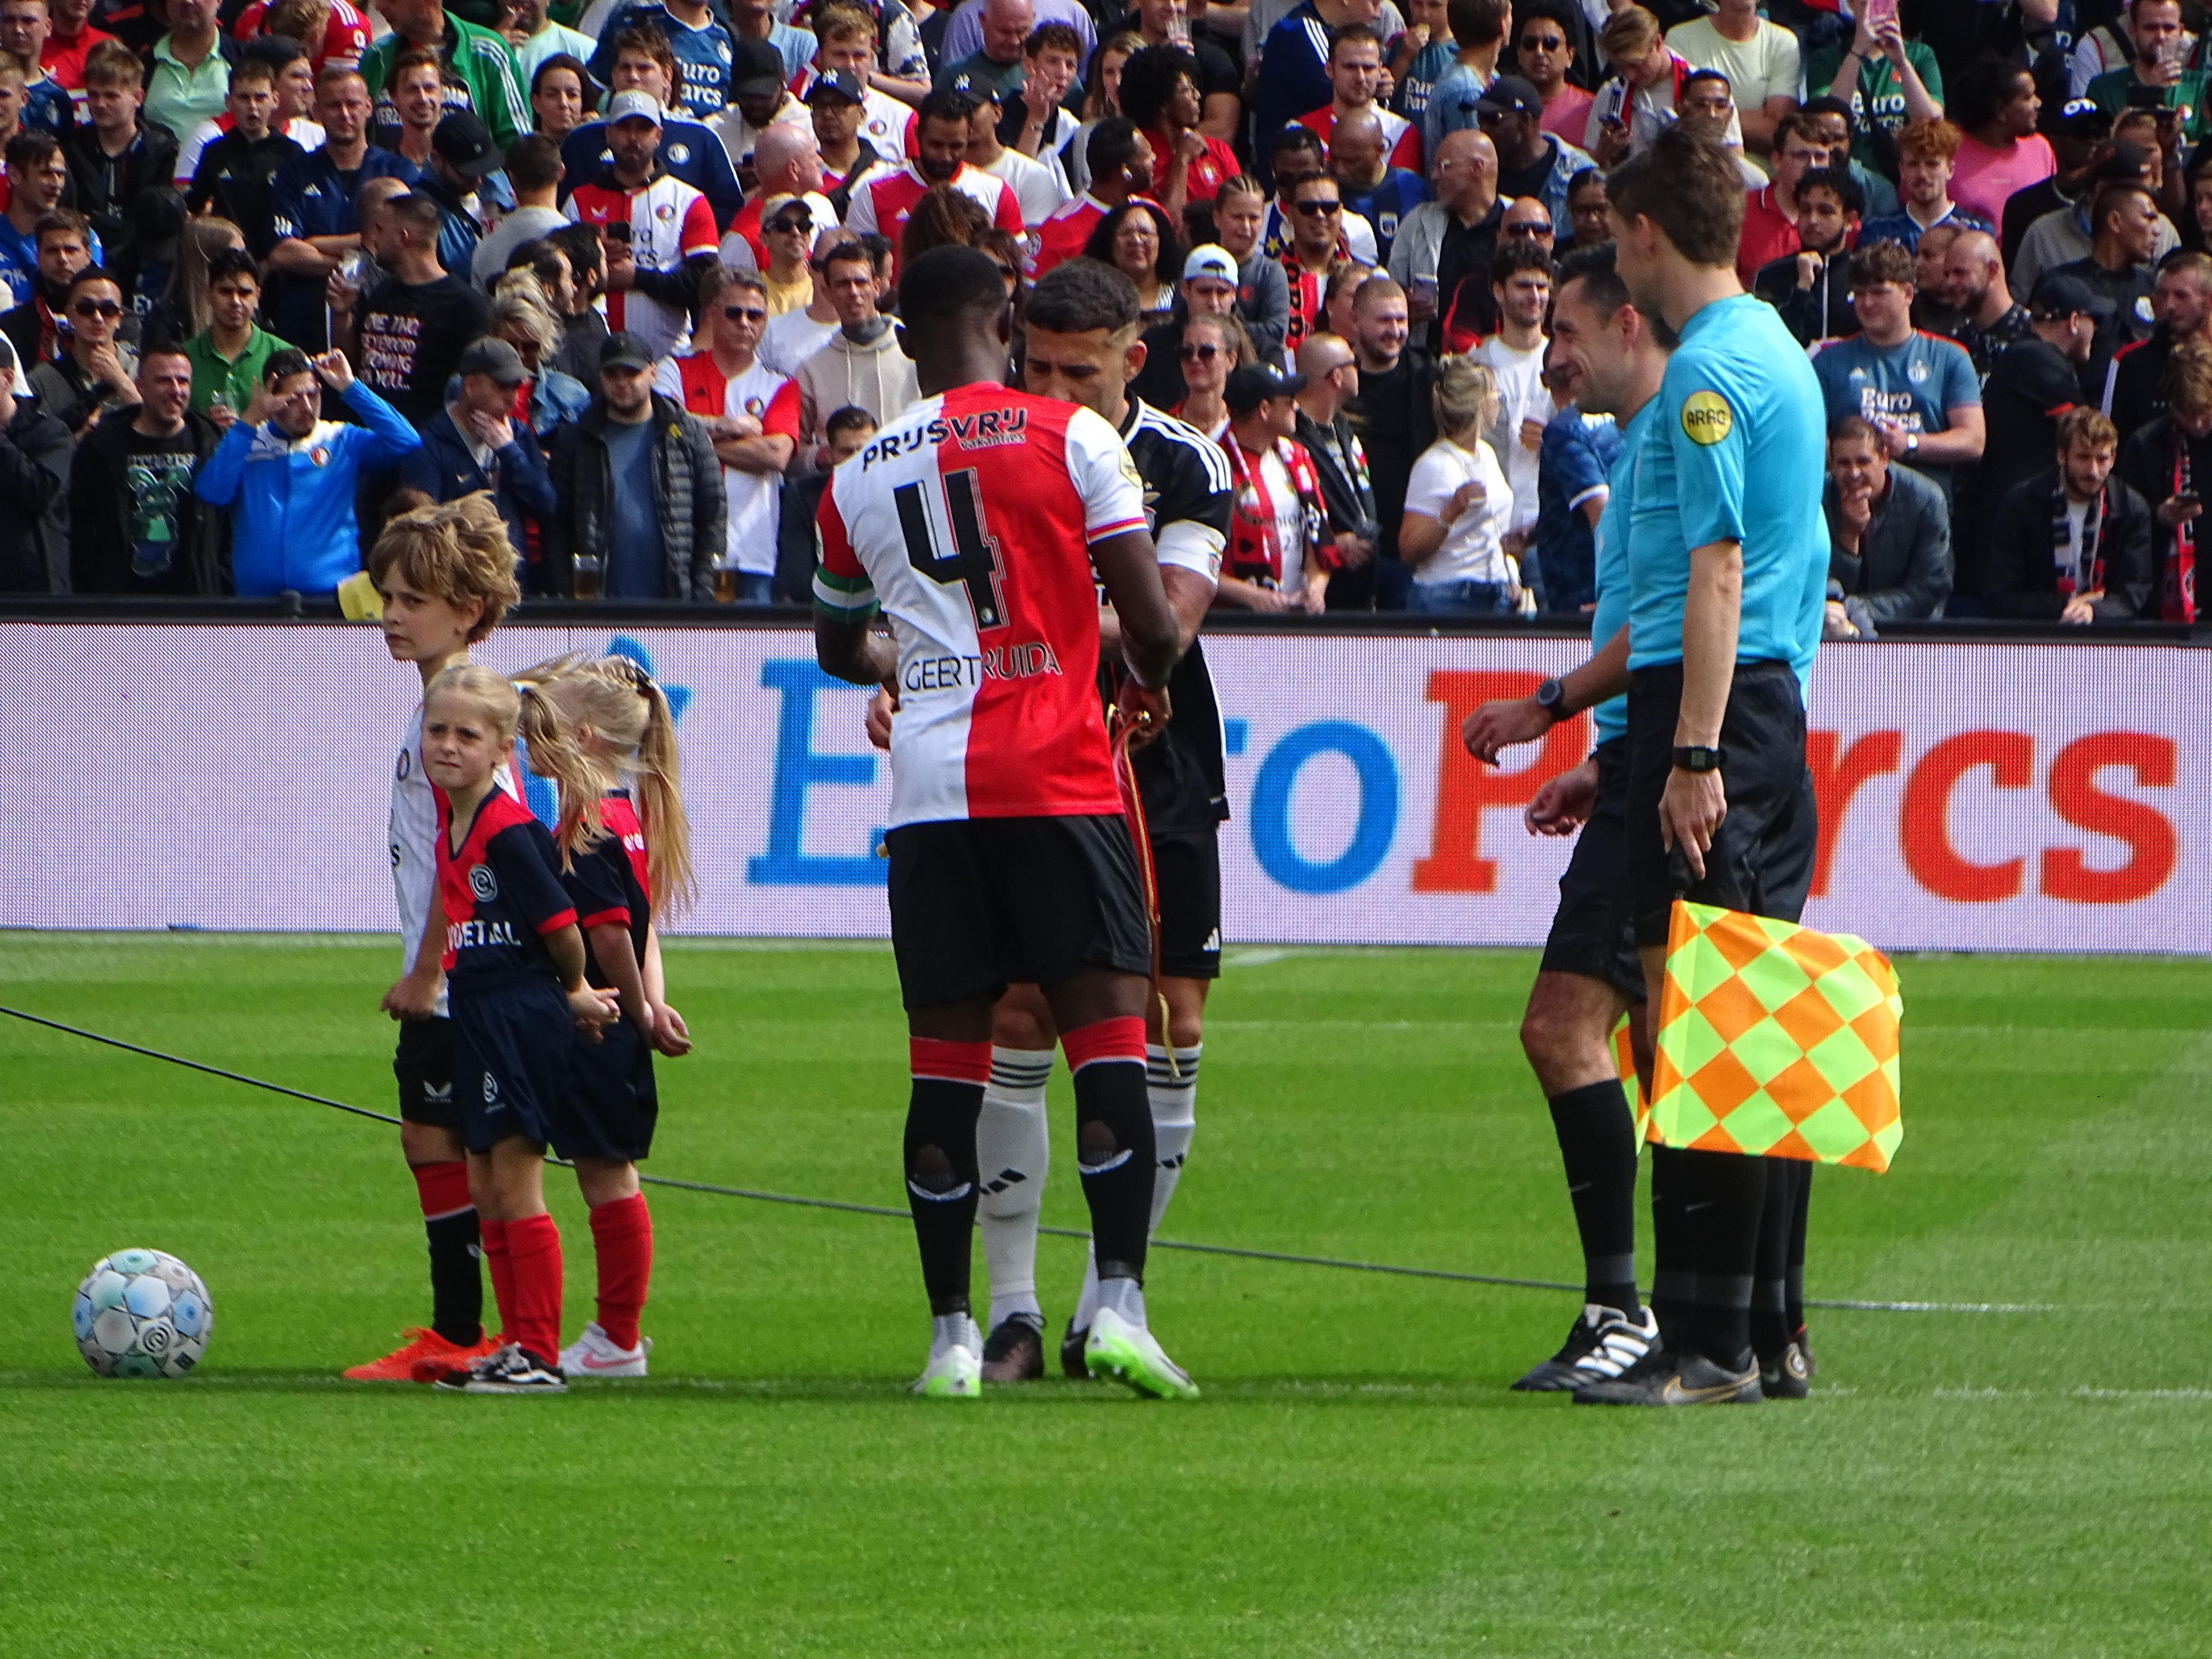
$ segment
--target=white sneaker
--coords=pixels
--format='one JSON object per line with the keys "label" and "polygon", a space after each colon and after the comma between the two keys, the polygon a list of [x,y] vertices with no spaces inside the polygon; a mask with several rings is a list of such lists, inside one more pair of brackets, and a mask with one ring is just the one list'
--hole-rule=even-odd
{"label": "white sneaker", "polygon": [[1102,1307],[1095,1313],[1085,1349],[1085,1362],[1092,1378],[1117,1381],[1142,1394],[1161,1399],[1197,1399],[1200,1391],[1187,1374],[1169,1358],[1147,1328],[1134,1324],[1112,1309]]}
{"label": "white sneaker", "polygon": [[559,1357],[560,1370],[568,1377],[642,1378],[647,1375],[647,1357],[653,1345],[651,1338],[641,1336],[638,1346],[626,1351],[613,1345],[599,1322],[589,1322],[577,1341],[562,1349]]}
{"label": "white sneaker", "polygon": [[963,1337],[932,1354],[923,1373],[910,1386],[910,1391],[929,1398],[956,1399],[979,1399],[981,1395],[981,1334],[971,1318],[964,1322]]}

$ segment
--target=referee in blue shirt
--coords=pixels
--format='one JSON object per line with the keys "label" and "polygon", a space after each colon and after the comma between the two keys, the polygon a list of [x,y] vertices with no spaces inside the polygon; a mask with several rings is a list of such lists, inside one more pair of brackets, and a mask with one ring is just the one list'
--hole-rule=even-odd
{"label": "referee in blue shirt", "polygon": [[[1828,555],[1820,507],[1825,444],[1821,389],[1802,351],[1771,307],[1744,293],[1734,270],[1744,198],[1736,162],[1726,149],[1677,125],[1607,180],[1618,270],[1638,310],[1679,336],[1639,453],[1628,529],[1630,701],[1622,903],[1634,928],[1652,1007],[1659,1006],[1670,904],[1680,898],[1796,921],[1808,892],[1818,817],[1805,757],[1805,691],[1820,636]],[[1804,1171],[1796,1164],[1730,1154],[1685,1152],[1679,1164],[1685,1239],[1696,1273],[1695,1305],[1677,1341],[1647,1355],[1618,1379],[1577,1389],[1578,1402],[1653,1405],[1720,1403],[1764,1397],[1751,1335],[1753,1287],[1770,1186],[1794,1210]],[[1802,1392],[1802,1350],[1794,1379],[1776,1378],[1783,1392]]]}

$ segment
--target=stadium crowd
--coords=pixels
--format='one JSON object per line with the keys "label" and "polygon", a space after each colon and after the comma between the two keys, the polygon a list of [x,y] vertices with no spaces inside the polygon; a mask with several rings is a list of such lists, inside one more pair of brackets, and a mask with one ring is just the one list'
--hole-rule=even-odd
{"label": "stadium crowd", "polygon": [[1147,316],[1137,395],[1221,444],[1237,490],[1218,604],[1266,612],[1579,613],[1594,605],[1593,538],[1619,434],[1576,408],[1547,362],[1554,262],[1607,234],[1604,174],[1676,121],[1709,130],[1736,153],[1747,197],[1737,271],[1810,353],[1827,404],[1832,636],[1942,615],[2193,623],[2197,469],[2212,465],[2212,152],[2198,0],[0,0],[0,592],[329,596],[397,510],[489,490],[531,595],[766,602],[805,597],[826,473],[919,396],[890,308],[900,262],[949,242],[978,247],[1000,267],[1018,323],[1028,284],[1069,258],[1101,259],[1133,279]]}

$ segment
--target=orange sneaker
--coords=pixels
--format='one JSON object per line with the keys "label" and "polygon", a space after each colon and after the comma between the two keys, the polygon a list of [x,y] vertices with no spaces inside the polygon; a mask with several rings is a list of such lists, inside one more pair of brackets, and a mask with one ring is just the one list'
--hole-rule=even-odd
{"label": "orange sneaker", "polygon": [[417,1364],[428,1363],[438,1368],[465,1364],[482,1353],[492,1352],[495,1346],[482,1340],[477,1344],[465,1346],[451,1343],[430,1328],[410,1326],[402,1332],[406,1340],[399,1348],[376,1359],[345,1370],[342,1374],[346,1380],[413,1382]]}

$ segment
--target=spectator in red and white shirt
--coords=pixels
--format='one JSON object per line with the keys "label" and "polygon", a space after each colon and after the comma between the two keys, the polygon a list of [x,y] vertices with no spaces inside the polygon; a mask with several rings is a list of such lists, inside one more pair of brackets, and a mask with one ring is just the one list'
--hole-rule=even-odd
{"label": "spectator in red and white shirt", "polygon": [[1155,161],[1148,142],[1127,117],[1111,116],[1100,119],[1091,129],[1085,142],[1091,183],[1086,191],[1044,222],[1038,234],[1032,278],[1039,278],[1064,260],[1080,255],[1100,221],[1133,198],[1146,198]]}
{"label": "spectator in red and white shirt", "polygon": [[1199,131],[1202,111],[1196,58],[1179,46],[1148,46],[1131,55],[1124,64],[1120,91],[1121,111],[1144,132],[1154,158],[1151,194],[1179,222],[1188,202],[1212,202],[1222,184],[1242,171],[1233,152],[1224,142]]}
{"label": "spectator in red and white shirt", "polygon": [[1376,98],[1383,76],[1382,37],[1368,24],[1352,23],[1338,31],[1331,40],[1328,70],[1334,91],[1331,103],[1299,117],[1298,123],[1317,134],[1325,147],[1330,143],[1336,120],[1352,113],[1371,113],[1382,126],[1389,166],[1420,172],[1424,164],[1420,133],[1410,122],[1376,104]]}
{"label": "spectator in red and white shirt", "polygon": [[896,246],[915,203],[933,185],[947,185],[981,204],[994,223],[1018,240],[1026,234],[1020,205],[1014,191],[998,179],[968,165],[965,160],[975,105],[973,100],[946,88],[933,92],[917,108],[918,155],[902,168],[871,173],[853,192],[845,224],[854,234],[881,234]]}
{"label": "spectator in red and white shirt", "polygon": [[816,225],[836,222],[838,214],[823,193],[824,169],[818,142],[810,127],[774,126],[761,134],[753,154],[758,188],[732,221],[723,241],[723,263],[742,269],[766,270],[769,255],[762,231],[763,205],[771,199],[796,198],[805,202]]}
{"label": "spectator in red and white shirt", "polygon": [[659,362],[654,387],[705,422],[721,469],[727,507],[727,551],[717,563],[735,574],[733,599],[740,604],[769,604],[778,545],[781,476],[798,445],[800,411],[798,384],[757,362],[756,354],[767,319],[765,285],[756,274],[718,269],[708,272],[702,285],[702,329],[708,349]]}
{"label": "spectator in red and white shirt", "polygon": [[811,64],[790,79],[789,90],[795,98],[805,102],[817,78],[842,70],[854,77],[861,90],[862,115],[858,137],[878,153],[889,157],[908,152],[908,142],[915,118],[914,109],[878,85],[877,27],[872,14],[842,5],[817,6],[808,16],[819,44]]}
{"label": "spectator in red and white shirt", "polygon": [[54,81],[70,94],[76,123],[81,126],[89,123],[85,92],[84,66],[90,51],[101,42],[116,37],[88,25],[94,0],[49,0],[51,30],[40,50],[40,63]]}
{"label": "spectator in red and white shirt", "polygon": [[634,90],[617,94],[608,105],[606,133],[611,160],[594,179],[577,187],[566,207],[569,220],[599,226],[607,244],[605,315],[611,332],[635,334],[659,357],[665,355],[688,333],[690,308],[702,274],[717,256],[719,240],[711,210],[702,193],[659,169],[656,158],[663,116],[659,100],[648,93]]}
{"label": "spectator in red and white shirt", "polygon": [[[243,41],[264,34],[282,34],[299,40],[308,53],[316,76],[329,64],[356,68],[374,35],[363,13],[347,0],[279,0],[267,6],[258,0],[240,11],[232,30],[234,36]],[[61,6],[82,4],[84,0],[58,0]]]}

